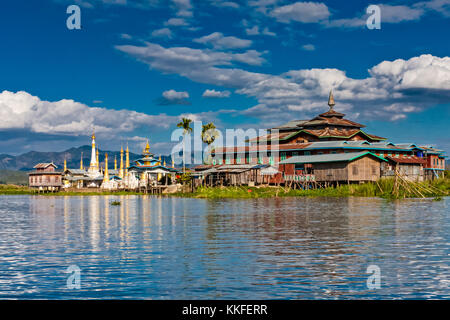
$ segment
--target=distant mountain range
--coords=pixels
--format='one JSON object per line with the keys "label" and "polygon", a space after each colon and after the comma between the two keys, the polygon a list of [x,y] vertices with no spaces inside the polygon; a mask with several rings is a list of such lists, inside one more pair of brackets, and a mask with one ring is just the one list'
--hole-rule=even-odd
{"label": "distant mountain range", "polygon": [[[90,162],[91,146],[86,145],[76,148],[71,148],[65,151],[59,152],[42,152],[32,151],[16,156],[5,154],[0,154],[0,170],[14,170],[27,171],[32,170],[37,163],[48,162],[53,162],[58,166],[58,170],[63,170],[64,159],[66,159],[68,168],[79,169],[80,165],[81,154],[83,154],[83,166],[88,167]],[[99,161],[104,168],[104,159],[105,153],[108,153],[108,166],[110,169],[114,168],[114,159],[116,156],[118,168],[120,165],[120,151],[99,150]],[[130,162],[143,156],[139,154],[130,153]],[[167,165],[171,165],[171,156],[162,156],[162,163],[165,159]],[[125,164],[125,151],[124,153],[124,166]]]}

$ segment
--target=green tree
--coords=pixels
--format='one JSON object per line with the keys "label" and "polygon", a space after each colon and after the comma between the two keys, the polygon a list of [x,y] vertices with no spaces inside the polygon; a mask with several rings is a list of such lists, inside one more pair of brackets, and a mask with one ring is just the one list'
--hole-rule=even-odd
{"label": "green tree", "polygon": [[[209,150],[211,145],[219,135],[219,131],[215,129],[217,128],[216,127],[213,122],[208,123],[202,126],[202,133],[201,135],[202,141],[208,145],[208,154],[209,154],[211,150]],[[205,161],[205,163],[209,164],[210,162],[210,154]]]}
{"label": "green tree", "polygon": [[177,125],[178,128],[182,128],[183,130],[183,173],[185,173],[185,138],[187,134],[192,132],[193,129],[191,127],[192,120],[188,118],[184,118],[184,116],[179,123]]}

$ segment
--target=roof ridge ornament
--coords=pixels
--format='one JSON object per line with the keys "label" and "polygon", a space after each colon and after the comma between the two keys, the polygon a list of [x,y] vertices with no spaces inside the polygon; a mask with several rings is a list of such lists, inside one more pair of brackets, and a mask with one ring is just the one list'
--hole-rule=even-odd
{"label": "roof ridge ornament", "polygon": [[331,88],[329,95],[328,104],[330,108],[331,111],[333,108],[334,105],[335,107],[335,102],[332,90]]}

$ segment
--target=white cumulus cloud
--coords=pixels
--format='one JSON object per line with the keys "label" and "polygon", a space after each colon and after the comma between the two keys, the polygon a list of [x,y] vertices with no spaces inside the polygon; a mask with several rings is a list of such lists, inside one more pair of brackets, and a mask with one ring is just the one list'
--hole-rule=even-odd
{"label": "white cumulus cloud", "polygon": [[192,40],[198,43],[210,45],[215,48],[220,49],[228,49],[245,48],[251,46],[252,42],[251,40],[242,39],[232,36],[225,36],[219,32],[215,32],[205,36]]}
{"label": "white cumulus cloud", "polygon": [[189,93],[185,91],[181,91],[179,92],[172,89],[163,92],[163,97],[169,100],[178,100],[185,99],[189,98]]}
{"label": "white cumulus cloud", "polygon": [[209,98],[226,98],[230,97],[231,92],[227,90],[223,91],[217,91],[213,89],[208,89],[203,92],[202,97]]}
{"label": "white cumulus cloud", "polygon": [[45,101],[24,91],[12,92],[4,90],[0,95],[0,130],[10,130],[12,129],[23,130],[36,133],[68,135],[83,135],[91,131],[94,126],[96,131],[101,134],[105,133],[114,135],[117,134],[130,132],[144,126],[153,126],[161,128],[167,128],[172,124],[176,122],[176,117],[165,115],[167,114],[150,115],[126,109],[118,110],[96,107],[90,107],[82,103],[69,99],[65,99],[57,101]]}
{"label": "white cumulus cloud", "polygon": [[292,21],[295,21],[303,23],[315,23],[326,20],[330,15],[329,9],[324,3],[310,2],[298,2],[276,8],[269,14],[274,17],[279,21],[284,23],[288,23]]}

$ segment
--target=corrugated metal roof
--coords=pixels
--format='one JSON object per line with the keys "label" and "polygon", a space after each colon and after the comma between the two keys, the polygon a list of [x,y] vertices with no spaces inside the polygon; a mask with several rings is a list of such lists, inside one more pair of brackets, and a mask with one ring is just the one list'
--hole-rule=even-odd
{"label": "corrugated metal roof", "polygon": [[426,160],[422,158],[416,157],[386,157],[396,163],[413,164],[426,164]]}
{"label": "corrugated metal roof", "polygon": [[223,165],[217,168],[218,170],[222,170],[239,169],[251,169],[256,166],[254,165],[256,164],[225,164],[227,165]]}
{"label": "corrugated metal roof", "polygon": [[306,156],[297,156],[281,161],[280,164],[291,164],[312,163],[329,162],[333,162],[350,161],[361,157],[367,155],[371,155],[383,161],[387,161],[385,159],[378,156],[372,153],[367,151],[350,153],[330,154],[314,155]]}
{"label": "corrugated metal roof", "polygon": [[68,169],[66,170],[73,174],[76,174],[83,175],[87,174],[87,171],[86,170],[78,169]]}
{"label": "corrugated metal roof", "polygon": [[216,173],[217,171],[217,169],[213,167],[212,168],[196,173],[199,174],[205,174]]}
{"label": "corrugated metal roof", "polygon": [[274,175],[278,173],[279,172],[278,169],[272,166],[269,166],[269,167],[261,169],[261,174],[264,175]]}
{"label": "corrugated metal roof", "polygon": [[33,168],[40,169],[44,169],[51,165],[52,166],[55,168],[57,168],[57,166],[53,163],[38,163],[38,164],[33,167]]}

